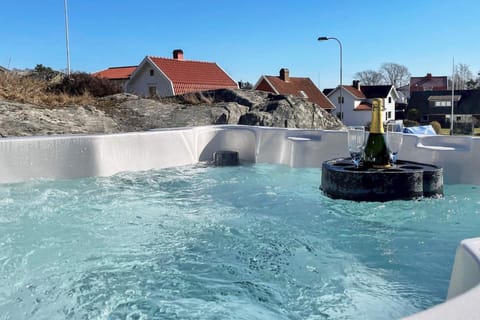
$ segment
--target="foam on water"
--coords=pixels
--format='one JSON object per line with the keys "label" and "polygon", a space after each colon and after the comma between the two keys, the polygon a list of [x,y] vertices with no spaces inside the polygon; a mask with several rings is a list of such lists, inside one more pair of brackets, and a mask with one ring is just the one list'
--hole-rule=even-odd
{"label": "foam on water", "polygon": [[476,186],[445,186],[445,198],[381,203],[361,203],[325,198],[319,190],[320,169],[291,169],[287,167],[261,164],[252,166],[214,168],[200,165],[138,173],[125,173],[106,178],[92,178],[67,181],[38,181],[0,186],[0,319],[367,319],[396,319],[437,304],[445,300],[455,249],[461,239],[477,236],[480,219],[480,197]]}

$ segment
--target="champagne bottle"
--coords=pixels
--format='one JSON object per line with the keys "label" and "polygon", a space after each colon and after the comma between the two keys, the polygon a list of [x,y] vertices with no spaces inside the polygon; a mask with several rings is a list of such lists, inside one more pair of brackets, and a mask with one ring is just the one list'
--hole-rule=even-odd
{"label": "champagne bottle", "polygon": [[389,154],[383,133],[384,133],[382,118],[382,113],[383,105],[381,99],[374,99],[372,103],[372,118],[370,126],[370,131],[367,142],[364,152],[364,166],[372,168],[386,168],[390,167],[390,158]]}

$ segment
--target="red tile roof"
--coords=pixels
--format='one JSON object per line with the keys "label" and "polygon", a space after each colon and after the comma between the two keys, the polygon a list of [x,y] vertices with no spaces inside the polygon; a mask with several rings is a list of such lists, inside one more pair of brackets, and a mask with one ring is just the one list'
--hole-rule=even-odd
{"label": "red tile roof", "polygon": [[429,72],[426,76],[422,77],[410,77],[410,92],[421,91],[430,91],[447,90],[448,84],[448,80],[447,76],[432,76]]}
{"label": "red tile roof", "polygon": [[[332,103],[315,85],[310,78],[298,77],[289,77],[288,81],[284,81],[278,76],[263,76],[269,83],[278,94],[287,94],[299,97],[305,98],[310,101],[316,104],[324,109],[329,110],[336,108]],[[257,88],[259,90],[263,90],[267,91],[264,85],[260,84]]]}
{"label": "red tile roof", "polygon": [[137,67],[138,66],[126,66],[122,67],[112,67],[92,74],[92,76],[103,78],[107,79],[114,80],[128,79],[133,72],[134,72]]}
{"label": "red tile roof", "polygon": [[147,57],[173,82],[174,91],[175,95],[182,94],[190,92],[210,90],[224,88],[238,88],[237,83],[224,71],[215,63],[186,60],[174,59],[155,57]]}
{"label": "red tile roof", "polygon": [[343,86],[343,89],[347,90],[349,92],[357,98],[361,99],[365,99],[366,97],[363,92],[359,90],[355,87],[351,86]]}

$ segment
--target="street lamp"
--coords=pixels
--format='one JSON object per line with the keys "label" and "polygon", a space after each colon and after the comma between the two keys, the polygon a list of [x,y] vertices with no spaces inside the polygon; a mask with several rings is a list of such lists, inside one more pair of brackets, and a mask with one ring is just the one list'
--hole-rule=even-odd
{"label": "street lamp", "polygon": [[339,39],[338,39],[334,37],[329,37],[323,36],[316,39],[319,41],[335,40],[339,44],[340,52],[340,102],[339,100],[340,108],[340,119],[343,120],[343,103],[342,80],[343,71],[342,70],[342,54],[343,56],[342,49],[342,45]]}

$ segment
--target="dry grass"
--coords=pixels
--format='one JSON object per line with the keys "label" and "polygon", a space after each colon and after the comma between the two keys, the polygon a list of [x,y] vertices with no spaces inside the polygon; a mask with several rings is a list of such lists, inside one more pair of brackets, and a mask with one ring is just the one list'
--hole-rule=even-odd
{"label": "dry grass", "polygon": [[80,96],[70,96],[66,94],[56,94],[47,92],[48,83],[46,81],[37,79],[31,77],[23,76],[12,73],[0,73],[0,97],[6,100],[24,103],[28,103],[40,106],[49,107],[59,107],[69,105],[95,105],[95,99],[88,94]]}

